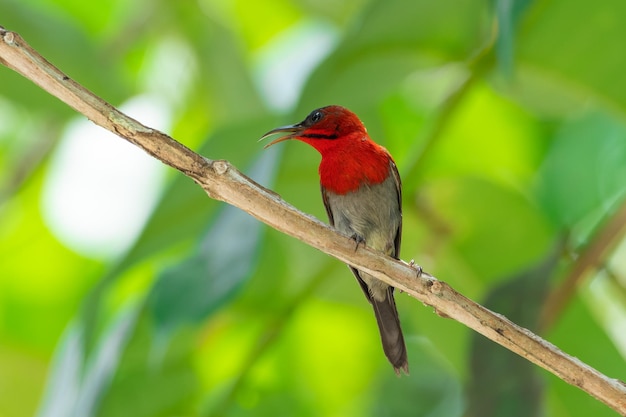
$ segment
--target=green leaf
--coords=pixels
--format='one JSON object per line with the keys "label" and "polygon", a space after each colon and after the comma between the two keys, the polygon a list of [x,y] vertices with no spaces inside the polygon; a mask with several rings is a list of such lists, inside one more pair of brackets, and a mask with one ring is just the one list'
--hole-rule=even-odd
{"label": "green leaf", "polygon": [[513,71],[514,62],[515,40],[514,38],[518,22],[521,16],[533,0],[495,0],[495,6],[498,25],[498,33],[496,41],[496,50],[500,69],[506,76],[510,76]]}
{"label": "green leaf", "polygon": [[540,201],[555,224],[562,226],[572,226],[595,211],[608,212],[626,191],[626,127],[615,119],[600,113],[591,113],[566,123],[557,133],[540,171],[537,192]]}
{"label": "green leaf", "polygon": [[446,224],[451,230],[451,243],[480,281],[486,284],[496,281],[541,257],[549,247],[553,239],[553,231],[541,212],[537,211],[532,201],[518,192],[487,181],[471,178],[454,181],[439,181],[431,183],[424,191],[432,200],[431,204],[438,209],[440,215],[446,219]]}
{"label": "green leaf", "polygon": [[153,337],[152,321],[145,310],[140,316],[133,334],[122,355],[113,382],[102,398],[97,409],[92,415],[100,417],[148,417],[186,415],[192,415],[191,404],[198,388],[198,382],[191,359],[191,355],[194,349],[193,337],[188,333],[179,334],[159,361],[154,361],[152,341]]}
{"label": "green leaf", "polygon": [[[230,299],[250,277],[257,262],[256,257],[263,228],[260,222],[241,210],[231,206],[225,206],[201,244],[198,252],[174,267],[167,269],[158,277],[150,295],[150,305],[159,330],[167,332],[185,323],[198,323]],[[276,171],[277,152],[267,152],[262,154],[250,171],[250,175],[257,181],[264,184],[272,184]]]}
{"label": "green leaf", "polygon": [[410,375],[399,378],[387,367],[383,371],[387,376],[377,380],[369,397],[372,404],[367,410],[367,414],[373,417],[390,416],[408,416],[453,417],[463,415],[464,402],[461,384],[458,377],[452,370],[449,364],[436,348],[425,339],[415,337],[407,340],[407,348],[410,361]]}
{"label": "green leaf", "polygon": [[83,333],[78,325],[73,325],[69,327],[57,352],[57,357],[47,384],[47,388],[42,405],[38,413],[38,417],[51,417],[62,416],[73,417],[92,416],[97,409],[100,398],[109,387],[117,368],[120,358],[128,340],[133,333],[138,311],[137,307],[126,310],[122,310],[101,337],[93,353],[85,361]]}
{"label": "green leaf", "polygon": [[[203,190],[189,178],[177,174],[159,202],[136,242],[121,261],[117,269],[123,269],[157,252],[177,245],[184,241],[190,242],[196,240],[203,234],[214,215],[219,203],[209,198]],[[212,159],[226,159],[238,167],[248,166],[263,151],[257,140],[273,123],[273,118],[265,117],[259,119],[243,120],[216,130],[198,152]]]}
{"label": "green leaf", "polygon": [[[467,384],[469,401],[467,417],[527,417],[543,415],[544,385],[536,366],[527,360],[473,331],[470,352],[470,378]],[[549,288],[550,278],[561,255],[560,244],[558,249],[552,251],[543,262],[528,269],[494,287],[489,293],[483,305],[496,312],[502,314],[515,323],[530,330],[537,329],[539,315]]]}
{"label": "green leaf", "polygon": [[417,69],[446,61],[466,59],[482,43],[487,32],[487,21],[483,19],[486,9],[486,2],[479,0],[464,0],[420,1],[408,2],[401,0],[371,2],[360,19],[356,20],[337,49],[312,75],[303,92],[298,108],[300,114],[322,105],[336,103],[349,107],[362,117],[375,109],[377,104],[409,74]]}
{"label": "green leaf", "polygon": [[591,100],[626,113],[626,78],[622,76],[626,70],[626,59],[620,39],[626,38],[626,27],[623,23],[626,16],[626,2],[619,0],[605,0],[597,2],[590,2],[583,0],[554,0],[546,2],[535,2],[523,20],[518,36],[518,61],[520,65],[520,79],[516,91],[530,103],[540,109],[562,113],[562,109],[581,108]]}
{"label": "green leaf", "polygon": [[42,402],[37,414],[38,417],[72,416],[74,411],[75,403],[79,397],[82,366],[82,337],[78,326],[73,325],[68,328],[62,337],[53,360]]}
{"label": "green leaf", "polygon": [[159,3],[162,18],[170,25],[174,26],[185,39],[195,52],[198,66],[197,92],[208,105],[206,117],[221,126],[266,115],[267,109],[253,83],[249,64],[240,43],[239,32],[225,26],[211,13],[201,13],[198,5],[176,2]]}
{"label": "green leaf", "polygon": [[[128,87],[122,71],[116,61],[105,55],[100,43],[91,37],[78,22],[58,13],[45,12],[40,8],[26,2],[7,0],[0,3],[0,14],[4,28],[18,33],[41,54],[70,77],[91,90],[98,92],[109,102],[116,103],[128,94]],[[52,112],[65,117],[76,114],[72,109],[22,76],[0,65],[0,78],[2,82],[1,94],[13,102],[18,103],[32,111],[44,112],[48,114]]]}
{"label": "green leaf", "polygon": [[425,162],[428,177],[445,177],[463,176],[485,178],[491,181],[506,185],[516,190],[531,184],[543,158],[545,143],[540,127],[535,118],[522,107],[497,94],[485,84],[477,82],[465,96],[463,102],[458,108],[456,113],[448,120],[445,130],[432,149],[429,157]]}
{"label": "green leaf", "polygon": [[[82,314],[86,330],[87,351],[89,351],[97,325],[100,306],[100,301],[112,284],[116,282],[125,270],[142,260],[158,252],[179,247],[183,243],[190,244],[199,240],[203,232],[207,230],[219,203],[209,198],[203,190],[190,179],[182,175],[177,175],[165,192],[134,245],[127,252],[100,280],[89,295]],[[256,140],[272,123],[267,117],[238,123],[216,131],[201,149],[200,153],[215,158],[224,158],[239,166],[247,165],[262,149]],[[188,267],[192,268],[197,263],[191,263]],[[243,146],[242,141],[249,141]]]}

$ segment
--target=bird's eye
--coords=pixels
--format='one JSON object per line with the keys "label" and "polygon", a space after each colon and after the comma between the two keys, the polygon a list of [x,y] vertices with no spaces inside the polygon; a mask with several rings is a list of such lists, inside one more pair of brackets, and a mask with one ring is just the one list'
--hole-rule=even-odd
{"label": "bird's eye", "polygon": [[312,123],[315,123],[319,121],[322,117],[322,113],[319,111],[315,111],[310,115],[310,119]]}

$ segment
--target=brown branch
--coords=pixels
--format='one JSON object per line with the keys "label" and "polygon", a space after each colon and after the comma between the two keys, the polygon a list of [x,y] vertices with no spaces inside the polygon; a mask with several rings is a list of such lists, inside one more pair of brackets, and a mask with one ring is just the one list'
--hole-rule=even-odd
{"label": "brown branch", "polygon": [[448,285],[426,273],[420,273],[406,263],[389,258],[361,245],[356,252],[351,239],[338,233],[318,220],[297,210],[271,191],[264,188],[245,176],[229,163],[222,160],[209,160],[195,153],[165,134],[147,127],[122,113],[69,78],[44,59],[17,34],[0,28],[0,62],[18,72],[84,115],[97,124],[132,142],[156,158],[190,177],[203,188],[210,197],[229,203],[247,212],[261,221],[282,232],[296,238],[401,290],[435,309],[442,316],[453,318],[559,377],[565,381],[582,389],[621,414],[626,415],[626,385],[615,379],[609,378],[575,358],[568,355],[538,336],[461,295]]}

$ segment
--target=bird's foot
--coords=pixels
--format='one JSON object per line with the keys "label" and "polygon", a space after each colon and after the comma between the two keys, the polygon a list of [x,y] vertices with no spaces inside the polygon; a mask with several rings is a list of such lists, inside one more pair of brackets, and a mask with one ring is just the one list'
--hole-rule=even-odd
{"label": "bird's foot", "polygon": [[[415,260],[411,259],[410,262],[406,263],[405,261],[401,261],[416,271],[416,278],[420,278],[422,276],[423,270],[421,266],[417,265],[416,266]],[[404,292],[405,291],[399,290],[400,292]]]}
{"label": "bird's foot", "polygon": [[408,266],[416,270],[417,278],[421,277],[423,270],[421,266],[417,265],[416,266],[415,260],[412,259],[409,263]]}
{"label": "bird's foot", "polygon": [[355,251],[356,252],[357,251],[360,244],[366,245],[365,244],[365,238],[362,236],[356,233],[353,234],[349,237],[356,242]]}

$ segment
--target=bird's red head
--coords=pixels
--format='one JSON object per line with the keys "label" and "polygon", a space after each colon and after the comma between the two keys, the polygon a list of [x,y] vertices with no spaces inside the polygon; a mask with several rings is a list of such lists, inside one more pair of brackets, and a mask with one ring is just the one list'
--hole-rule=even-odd
{"label": "bird's red head", "polygon": [[285,126],[274,129],[265,134],[261,139],[277,133],[287,133],[267,144],[266,148],[276,143],[290,139],[297,139],[310,145],[319,151],[322,156],[322,160],[319,167],[320,180],[322,187],[338,194],[344,194],[356,190],[364,184],[377,184],[382,182],[388,177],[395,166],[391,157],[385,148],[377,144],[370,139],[364,126],[357,116],[346,108],[334,105],[316,109],[307,116],[304,121],[294,125]]}
{"label": "bird's red head", "polygon": [[307,143],[315,148],[323,155],[338,145],[338,142],[344,142],[351,139],[362,139],[367,138],[367,131],[363,124],[355,114],[346,108],[335,105],[320,108],[313,111],[301,122],[293,125],[279,127],[266,133],[261,139],[279,133],[288,133],[276,139],[265,146],[266,148],[276,143],[291,139],[297,139]]}

